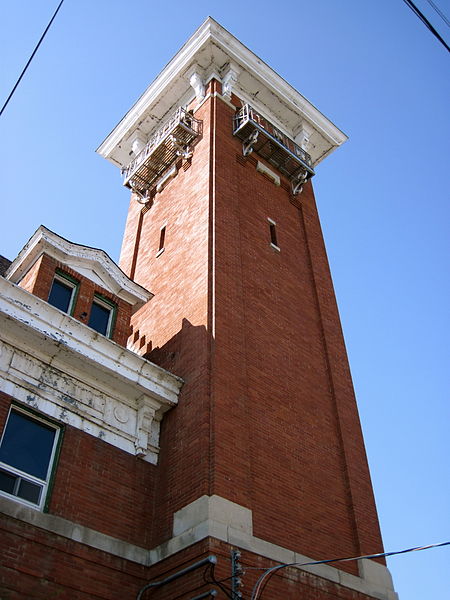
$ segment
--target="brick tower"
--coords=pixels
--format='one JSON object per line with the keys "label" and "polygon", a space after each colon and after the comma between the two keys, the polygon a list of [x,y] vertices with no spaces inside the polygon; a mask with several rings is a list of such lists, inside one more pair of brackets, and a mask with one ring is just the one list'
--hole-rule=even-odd
{"label": "brick tower", "polygon": [[[159,463],[155,466],[153,511],[147,522],[154,577],[160,578],[212,553],[219,557],[218,572],[225,579],[229,574],[230,550],[239,548],[243,565],[260,567],[382,552],[382,543],[344,342],[311,183],[316,165],[346,140],[345,135],[282,78],[210,17],[191,37],[102,144],[97,152],[121,168],[125,183],[132,193],[119,266],[130,278],[153,293],[155,297],[134,314],[129,348],[184,379],[178,406],[165,415],[161,428]],[[396,599],[384,561],[364,560],[327,565],[281,569],[257,597],[267,599]],[[152,593],[155,598],[174,598],[202,584],[195,572]],[[243,577],[242,597],[249,599],[259,571],[248,569]]]}

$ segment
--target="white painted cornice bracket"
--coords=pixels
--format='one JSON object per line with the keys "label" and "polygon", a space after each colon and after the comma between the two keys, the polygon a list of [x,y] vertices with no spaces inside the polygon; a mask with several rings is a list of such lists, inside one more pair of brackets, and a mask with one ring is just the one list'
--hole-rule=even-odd
{"label": "white painted cornice bracket", "polygon": [[241,70],[236,63],[230,62],[226,67],[223,72],[222,79],[222,94],[226,99],[231,100],[231,96],[234,89],[238,81]]}
{"label": "white painted cornice bracket", "polygon": [[192,100],[193,90],[198,104],[205,98],[205,85],[212,76],[217,76],[223,84],[223,99],[228,101],[232,92],[244,103],[250,103],[256,111],[273,124],[292,140],[298,133],[299,123],[308,124],[313,130],[309,137],[310,153],[314,166],[347,140],[346,135],[341,131],[311,103],[262,60],[213,19],[209,17],[188,40],[99,147],[97,152],[115,165],[123,167],[129,164],[131,146],[130,137],[137,127],[150,137],[161,123],[180,106],[184,106]]}
{"label": "white painted cornice bracket", "polygon": [[187,71],[185,76],[189,82],[190,85],[194,90],[197,103],[200,104],[205,97],[205,93],[204,72],[202,68],[198,64],[194,64]]}

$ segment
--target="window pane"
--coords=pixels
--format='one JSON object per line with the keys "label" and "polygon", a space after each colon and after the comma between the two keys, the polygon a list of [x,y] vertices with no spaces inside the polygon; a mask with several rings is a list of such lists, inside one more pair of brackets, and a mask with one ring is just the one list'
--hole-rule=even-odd
{"label": "window pane", "polygon": [[91,327],[100,333],[106,335],[108,331],[108,327],[111,311],[111,309],[99,304],[98,305],[95,301],[92,306],[89,322],[89,326]]}
{"label": "window pane", "polygon": [[72,295],[74,291],[74,287],[59,280],[55,279],[53,282],[49,297],[48,302],[57,308],[65,312],[69,311]]}
{"label": "window pane", "polygon": [[17,493],[17,496],[32,503],[39,504],[40,497],[42,486],[26,480],[22,479],[20,482],[19,489]]}
{"label": "window pane", "polygon": [[0,469],[0,490],[4,491],[8,493],[13,494],[15,485],[17,478],[17,476],[8,473]]}
{"label": "window pane", "polygon": [[53,428],[49,427],[42,423],[32,419],[19,412],[11,411],[3,438],[0,450],[0,461],[10,465],[24,472],[44,480],[46,479],[54,441],[56,432]]}

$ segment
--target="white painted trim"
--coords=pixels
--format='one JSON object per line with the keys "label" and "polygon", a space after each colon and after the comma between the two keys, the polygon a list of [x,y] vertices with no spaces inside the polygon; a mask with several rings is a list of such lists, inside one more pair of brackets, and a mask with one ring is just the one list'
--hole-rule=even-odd
{"label": "white painted trim", "polygon": [[41,225],[36,231],[12,263],[5,274],[5,278],[15,283],[19,283],[23,277],[33,265],[44,253],[48,255],[94,281],[115,295],[132,305],[134,312],[152,298],[153,294],[127,277],[112,259],[102,250],[70,242]]}
{"label": "white painted trim", "polygon": [[[251,89],[265,90],[266,97],[271,98],[269,106],[265,105],[269,120],[293,138],[300,124],[305,121],[312,127],[321,143],[315,152],[313,159],[315,165],[348,138],[343,133],[305,98],[265,63],[213,19],[209,17],[189,39],[142,95],[116,127],[98,148],[97,152],[115,164],[125,164],[128,159],[129,139],[133,132],[149,115],[156,116],[157,121],[151,121],[156,128],[168,112],[185,102],[189,88],[188,74],[196,67],[200,73],[203,66],[210,72],[219,73],[225,62],[233,64],[235,70],[239,70],[239,79],[234,83],[235,93],[241,97],[249,96]],[[264,108],[255,97],[251,102],[259,112]],[[222,75],[227,76],[226,69]],[[280,119],[281,112],[284,116]],[[245,88],[249,88],[248,94]]]}
{"label": "white painted trim", "polygon": [[66,423],[156,465],[159,449],[159,430],[162,414],[177,404],[182,380],[121,346],[9,281],[0,277],[0,389],[14,398],[61,422]]}

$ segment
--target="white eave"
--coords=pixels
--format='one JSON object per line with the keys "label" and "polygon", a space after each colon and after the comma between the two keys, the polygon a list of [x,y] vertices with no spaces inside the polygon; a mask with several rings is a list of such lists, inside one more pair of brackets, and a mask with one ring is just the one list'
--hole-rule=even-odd
{"label": "white eave", "polygon": [[120,298],[132,305],[134,312],[152,298],[153,294],[127,277],[112,259],[102,250],[73,243],[63,238],[41,225],[36,231],[12,263],[5,274],[5,278],[15,283],[19,283],[23,277],[40,257],[45,254],[66,265],[81,275],[85,276]]}
{"label": "white eave", "polygon": [[315,146],[310,153],[315,165],[348,139],[346,135],[270,67],[213,19],[209,17],[184,45],[153,82],[96,151],[112,163],[124,167],[129,161],[132,135],[138,129],[147,136],[178,106],[186,104],[193,99],[194,93],[185,74],[196,65],[206,81],[213,76],[219,78],[226,72],[227,65],[231,63],[239,68],[239,76],[233,90],[236,95],[253,106],[293,139],[304,122],[313,129],[312,140]]}

